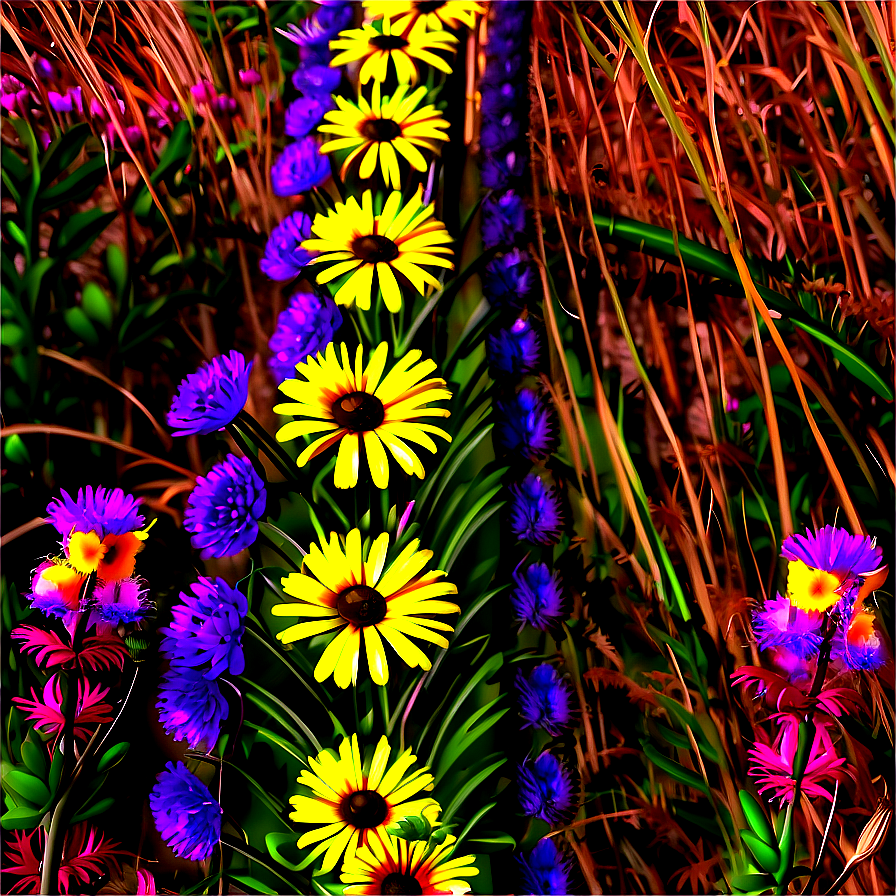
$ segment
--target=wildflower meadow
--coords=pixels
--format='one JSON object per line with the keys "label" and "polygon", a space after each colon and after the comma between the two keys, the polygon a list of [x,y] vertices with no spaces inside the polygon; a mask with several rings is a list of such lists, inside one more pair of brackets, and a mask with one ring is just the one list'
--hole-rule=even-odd
{"label": "wildflower meadow", "polygon": [[2,775],[2,894],[892,894],[894,890],[894,257],[896,6],[887,0],[597,0],[116,0],[1,0],[2,406]]}

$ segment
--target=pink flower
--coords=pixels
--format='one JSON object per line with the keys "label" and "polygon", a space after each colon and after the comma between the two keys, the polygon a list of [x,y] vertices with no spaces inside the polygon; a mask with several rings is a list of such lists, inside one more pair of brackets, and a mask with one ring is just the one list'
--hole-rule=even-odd
{"label": "pink flower", "polygon": [[141,869],[137,871],[137,896],[155,896],[156,892],[156,888],[154,878],[150,872]]}
{"label": "pink flower", "polygon": [[[58,675],[49,677],[44,686],[42,699],[38,698],[34,689],[31,689],[32,699],[16,697],[11,701],[24,710],[29,710],[28,719],[34,722],[34,728],[57,735],[63,731],[65,724],[65,718],[62,708],[62,693]],[[93,690],[88,682],[78,681],[78,702],[74,728],[74,737],[86,740],[92,733],[90,726],[113,720],[111,706],[101,701],[109,693],[109,689],[98,685]]]}
{"label": "pink flower", "polygon": [[[120,873],[120,867],[117,856],[127,854],[115,841],[107,840],[94,828],[82,823],[71,828],[65,836],[58,876],[58,893],[85,892],[91,883],[109,871]],[[20,877],[6,892],[11,894],[22,893],[36,894],[40,892],[41,866],[45,836],[41,827],[28,834],[18,830],[9,832],[5,857],[16,863],[2,868],[3,874],[10,873]],[[151,889],[138,890],[138,893],[155,893],[154,881]]]}
{"label": "pink flower", "polygon": [[76,654],[71,645],[54,632],[27,625],[17,627],[11,633],[11,637],[22,642],[20,652],[36,654],[34,658],[38,666],[46,668],[57,666],[68,669],[77,665],[83,670],[86,666],[96,671],[100,669],[111,670],[114,666],[122,671],[128,651],[123,641],[117,636],[99,635],[87,637],[83,640],[81,650]]}
{"label": "pink flower", "polygon": [[127,624],[142,621],[153,606],[147,598],[148,588],[146,581],[139,577],[129,577],[115,581],[99,581],[93,593],[93,605],[88,625],[97,624],[97,634],[106,635],[113,631],[119,624]]}
{"label": "pink flower", "polygon": [[[756,779],[760,794],[771,790],[770,799],[777,799],[782,802],[793,802],[795,789],[794,766],[798,743],[799,721],[789,716],[783,716],[784,724],[776,744],[772,745],[757,742],[747,751],[752,763],[747,773]],[[834,797],[823,784],[836,781],[842,782],[853,774],[845,759],[837,755],[826,726],[819,723],[815,730],[806,768],[801,783],[801,792],[810,797],[824,797],[831,801]]]}

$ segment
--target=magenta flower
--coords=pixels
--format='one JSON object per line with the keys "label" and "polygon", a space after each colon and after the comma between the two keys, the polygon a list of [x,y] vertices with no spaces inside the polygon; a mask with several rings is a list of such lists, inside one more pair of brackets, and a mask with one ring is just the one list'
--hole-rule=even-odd
{"label": "magenta flower", "polygon": [[[65,718],[62,708],[62,691],[58,676],[53,675],[46,682],[43,689],[42,699],[31,689],[32,699],[14,697],[12,703],[29,712],[27,717],[38,731],[55,735],[61,733],[65,725]],[[74,737],[86,740],[92,735],[92,726],[112,720],[112,708],[102,700],[109,693],[109,689],[98,685],[93,689],[87,681],[79,681],[77,712],[74,725]]]}
{"label": "magenta flower", "polygon": [[[106,839],[97,829],[85,824],[78,824],[69,829],[65,836],[58,875],[58,892],[64,894],[92,891],[99,878],[108,873],[121,874],[121,869],[117,856],[128,854],[116,842]],[[16,875],[20,878],[5,891],[11,894],[21,893],[36,894],[40,892],[41,869],[44,847],[45,835],[42,828],[38,828],[29,833],[19,830],[11,831],[6,845],[5,858],[15,863],[2,868],[3,873]],[[154,886],[152,890],[138,890],[138,892],[155,893]]]}
{"label": "magenta flower", "polygon": [[48,631],[29,625],[18,626],[11,633],[11,637],[22,642],[20,652],[33,654],[38,667],[47,668],[59,666],[65,669],[72,668],[76,663],[83,671],[86,666],[95,671],[101,670],[110,670],[115,667],[122,671],[128,651],[123,641],[116,635],[102,635],[88,636],[83,640],[81,650],[76,654],[72,647],[53,631]]}
{"label": "magenta flower", "polygon": [[[747,773],[756,779],[760,794],[771,790],[770,800],[778,799],[782,802],[792,802],[794,798],[794,764],[797,750],[799,722],[790,718],[785,724],[776,744],[772,745],[757,742],[748,752],[752,764]],[[837,756],[825,724],[817,724],[806,768],[801,783],[801,792],[809,797],[823,797],[833,801],[833,795],[824,785],[837,781],[842,782],[854,776],[844,757]]]}
{"label": "magenta flower", "polygon": [[262,76],[257,70],[250,68],[248,69],[240,69],[238,72],[238,77],[241,84],[244,88],[250,88],[259,84],[262,82]]}

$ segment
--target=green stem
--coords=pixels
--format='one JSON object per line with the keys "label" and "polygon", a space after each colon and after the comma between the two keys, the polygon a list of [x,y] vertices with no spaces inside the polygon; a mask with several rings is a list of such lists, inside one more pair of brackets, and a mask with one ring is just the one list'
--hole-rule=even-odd
{"label": "green stem", "polygon": [[[779,841],[780,865],[775,875],[776,883],[775,893],[779,896],[786,894],[790,881],[795,851],[795,833],[793,829],[793,820],[801,799],[801,783],[806,770],[816,729],[813,720],[815,709],[814,704],[808,711],[805,718],[799,725],[797,750],[794,761],[794,796],[787,808],[781,835]],[[830,616],[825,615],[822,632],[823,640],[820,650],[816,671],[812,687],[808,696],[814,701],[823,688],[831,653],[832,643],[836,628]]]}
{"label": "green stem", "polygon": [[267,455],[288,481],[296,479],[296,472],[295,463],[286,451],[271,437],[257,420],[245,411],[240,411],[237,418],[252,434],[258,437]]}

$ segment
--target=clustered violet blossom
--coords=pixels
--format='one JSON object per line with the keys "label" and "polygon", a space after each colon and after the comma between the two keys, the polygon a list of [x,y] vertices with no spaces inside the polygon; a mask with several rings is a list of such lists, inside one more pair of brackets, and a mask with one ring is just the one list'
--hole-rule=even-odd
{"label": "clustered violet blossom", "polygon": [[278,384],[296,375],[296,365],[321,352],[332,342],[335,333],[343,323],[342,314],[333,299],[328,296],[321,298],[309,293],[299,292],[291,296],[288,307],[278,317],[276,329],[269,342],[269,348],[272,354],[268,362],[272,373]]}
{"label": "clustered violet blossom", "polygon": [[553,411],[544,396],[532,389],[524,388],[506,400],[494,402],[498,421],[496,427],[497,441],[504,450],[512,454],[517,454],[531,461],[541,461],[547,458],[556,442],[556,426]]}
{"label": "clustered violet blossom", "polygon": [[502,310],[518,311],[533,296],[537,282],[537,273],[530,255],[524,250],[514,248],[499,255],[486,264],[483,276],[483,293],[492,307]]}
{"label": "clustered violet blossom", "polygon": [[520,855],[517,860],[520,868],[522,887],[517,891],[521,893],[560,896],[566,896],[570,891],[570,877],[572,869],[572,859],[562,851],[551,838],[544,838],[528,854]]}
{"label": "clustered violet blossom", "polygon": [[267,499],[265,486],[248,458],[229,455],[225,460],[213,466],[207,475],[198,477],[194,489],[188,498],[183,527],[192,534],[191,542],[194,548],[200,550],[203,558],[234,556],[255,542],[258,535],[258,521],[264,515]]}
{"label": "clustered violet blossom", "polygon": [[213,747],[218,738],[222,721],[227,719],[229,712],[228,703],[222,694],[217,680],[209,680],[198,670],[190,668],[177,668],[166,673],[161,684],[157,704],[160,720],[167,733],[172,734],[175,740],[186,740],[192,750],[204,745],[209,749]]}
{"label": "clustered violet blossom", "polygon": [[172,402],[167,421],[176,437],[197,434],[203,435],[220,430],[235,419],[247,401],[249,377],[253,362],[247,364],[243,355],[234,349],[226,355],[221,355],[204,364],[194,373],[187,376],[180,384]]}
{"label": "clustered violet blossom", "polygon": [[244,618],[248,610],[247,598],[239,590],[232,588],[221,578],[212,579],[200,576],[198,581],[191,586],[192,594],[180,593],[181,603],[174,606],[172,624],[159,630],[163,637],[161,651],[169,657],[172,667],[184,667],[204,670],[205,678],[214,679],[226,671],[234,675],[241,674],[245,666],[241,641],[244,628]]}
{"label": "clustered violet blossom", "polygon": [[220,839],[222,809],[208,789],[182,762],[167,762],[166,769],[158,775],[156,784],[151,792],[149,801],[155,824],[163,839],[177,856],[193,861],[203,861],[210,857]]}
{"label": "clustered violet blossom", "polygon": [[511,498],[510,521],[512,532],[517,539],[535,544],[551,545],[559,542],[563,524],[563,517],[559,496],[555,488],[547,485],[537,473],[531,473],[519,484],[510,487]]}
{"label": "clustered violet blossom", "polygon": [[272,187],[275,195],[283,197],[294,196],[320,185],[330,177],[330,165],[328,157],[320,152],[319,140],[313,136],[307,136],[296,142],[288,144],[271,168]]}
{"label": "clustered violet blossom", "polygon": [[550,664],[542,663],[534,668],[528,676],[521,670],[517,673],[515,684],[519,696],[520,713],[524,721],[524,727],[530,726],[543,729],[553,736],[559,736],[563,730],[572,727],[575,721],[573,703],[573,695],[569,685]]}
{"label": "clustered violet blossom", "polygon": [[510,596],[511,607],[520,625],[528,624],[539,630],[545,631],[563,621],[566,615],[561,581],[557,573],[551,571],[547,565],[539,562],[535,563],[524,569],[517,569],[513,574],[514,587]]}
{"label": "clustered violet blossom", "polygon": [[552,826],[560,825],[570,820],[577,807],[576,785],[570,770],[563,762],[551,753],[546,751],[533,760],[527,759],[518,768],[517,778],[519,802],[523,813],[528,816],[540,818]]}
{"label": "clustered violet blossom", "polygon": [[540,339],[529,318],[518,318],[508,329],[500,329],[486,337],[486,349],[490,369],[494,378],[505,377],[517,380],[538,370],[542,357],[542,352]]}

